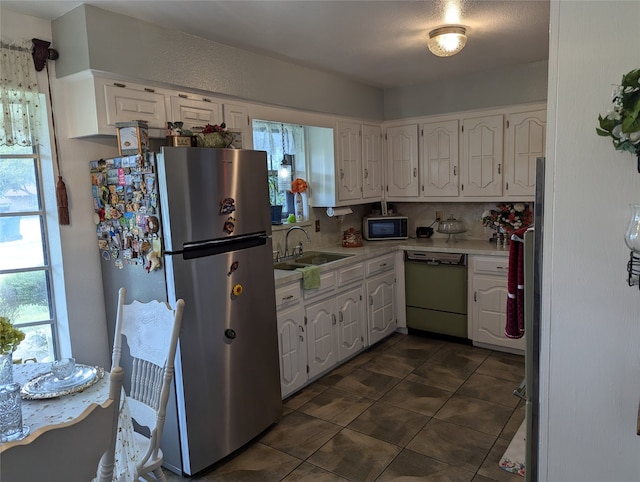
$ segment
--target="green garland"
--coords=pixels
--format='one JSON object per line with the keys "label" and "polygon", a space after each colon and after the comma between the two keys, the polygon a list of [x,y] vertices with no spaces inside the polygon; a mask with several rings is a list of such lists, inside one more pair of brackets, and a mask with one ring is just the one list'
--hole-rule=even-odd
{"label": "green garland", "polygon": [[611,137],[615,149],[631,152],[640,158],[640,68],[631,71],[622,77],[621,85],[616,88],[614,92],[612,109],[604,116],[598,115],[599,126],[596,130],[599,136]]}

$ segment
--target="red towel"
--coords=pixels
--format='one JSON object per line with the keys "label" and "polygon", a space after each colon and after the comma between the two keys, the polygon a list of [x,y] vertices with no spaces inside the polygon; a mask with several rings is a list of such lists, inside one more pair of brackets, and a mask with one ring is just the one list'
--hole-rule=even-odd
{"label": "red towel", "polygon": [[505,335],[509,338],[521,338],[524,334],[524,234],[528,228],[523,228],[512,232],[509,254],[508,281],[508,295],[506,309],[506,320]]}

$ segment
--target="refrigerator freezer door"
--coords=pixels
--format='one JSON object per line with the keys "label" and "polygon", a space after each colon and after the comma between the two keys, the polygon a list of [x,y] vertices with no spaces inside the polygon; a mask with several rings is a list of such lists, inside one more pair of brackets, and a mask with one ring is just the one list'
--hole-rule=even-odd
{"label": "refrigerator freezer door", "polygon": [[[168,290],[185,301],[175,376],[183,471],[190,475],[209,466],[248,442],[279,419],[282,411],[280,389],[274,282],[271,258],[272,240],[266,237],[266,242],[261,246],[193,259],[186,259],[181,255],[165,256],[168,281],[174,279]],[[170,451],[171,447],[162,447],[164,452]],[[166,455],[173,460],[175,453]]]}
{"label": "refrigerator freezer door", "polygon": [[185,244],[261,232],[271,233],[266,156],[266,152],[234,149],[188,148],[163,147],[157,158],[158,182],[165,250],[169,252],[180,252]]}

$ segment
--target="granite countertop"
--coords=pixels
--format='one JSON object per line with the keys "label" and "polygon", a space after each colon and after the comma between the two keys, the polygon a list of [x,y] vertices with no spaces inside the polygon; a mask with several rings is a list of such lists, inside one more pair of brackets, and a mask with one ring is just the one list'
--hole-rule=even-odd
{"label": "granite countertop", "polygon": [[[383,241],[363,241],[363,246],[356,248],[346,248],[339,245],[316,249],[312,251],[346,254],[352,255],[346,258],[320,265],[321,272],[331,270],[357,262],[400,250],[412,250],[472,254],[470,255],[508,256],[509,247],[500,248],[487,240],[476,240],[462,239],[447,243],[445,238],[412,238],[405,240]],[[295,270],[291,271],[274,269],[275,286],[277,287],[302,278],[301,272]]]}

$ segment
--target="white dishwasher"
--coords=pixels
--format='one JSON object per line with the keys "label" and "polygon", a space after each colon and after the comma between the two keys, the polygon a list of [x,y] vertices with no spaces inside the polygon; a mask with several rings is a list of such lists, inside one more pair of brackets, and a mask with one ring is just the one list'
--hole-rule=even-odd
{"label": "white dishwasher", "polygon": [[409,329],[463,338],[467,339],[467,255],[455,253],[438,253],[419,251],[407,251],[405,257],[406,320]]}

